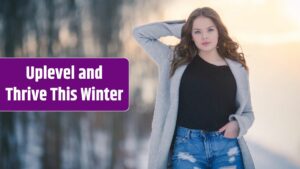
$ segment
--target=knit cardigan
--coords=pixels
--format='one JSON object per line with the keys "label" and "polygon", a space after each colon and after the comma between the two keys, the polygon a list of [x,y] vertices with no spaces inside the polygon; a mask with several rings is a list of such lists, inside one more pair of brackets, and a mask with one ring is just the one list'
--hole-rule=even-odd
{"label": "knit cardigan", "polygon": [[[177,68],[173,76],[170,79],[169,74],[171,68],[170,64],[173,58],[174,49],[158,40],[160,38],[166,36],[174,36],[180,39],[181,35],[181,30],[184,23],[182,19],[177,21],[172,21],[158,22],[136,27],[133,30],[133,36],[139,44],[157,65],[159,70],[158,72],[159,80],[156,94],[156,98],[152,124],[152,129],[150,137],[150,144],[148,158],[148,169],[166,169],[171,167],[170,156],[171,158],[171,146],[176,124],[179,99],[179,89],[180,81],[187,64],[181,66]],[[237,111],[229,116],[229,121],[236,120],[239,126],[238,141],[242,155],[245,169],[255,169],[254,163],[246,143],[243,137],[252,125],[254,120],[254,116],[251,102],[249,80],[249,74],[242,65],[238,62],[225,57],[225,60],[233,74],[237,85],[236,100]]]}

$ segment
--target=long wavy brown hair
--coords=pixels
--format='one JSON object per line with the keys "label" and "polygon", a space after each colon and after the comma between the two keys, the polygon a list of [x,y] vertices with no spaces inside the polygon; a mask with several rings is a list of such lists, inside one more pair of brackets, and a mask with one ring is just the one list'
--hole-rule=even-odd
{"label": "long wavy brown hair", "polygon": [[179,43],[175,47],[174,52],[173,59],[171,63],[170,77],[174,75],[175,70],[180,66],[190,62],[193,57],[197,55],[199,51],[192,39],[192,28],[194,20],[198,17],[201,16],[211,19],[216,26],[219,34],[217,46],[217,51],[221,57],[225,57],[241,63],[244,68],[248,71],[248,67],[245,60],[243,52],[238,52],[239,44],[235,42],[229,37],[227,29],[222,22],[220,17],[214,9],[207,7],[202,8],[198,8],[193,11],[188,18],[185,24],[183,25],[181,33],[181,39]]}

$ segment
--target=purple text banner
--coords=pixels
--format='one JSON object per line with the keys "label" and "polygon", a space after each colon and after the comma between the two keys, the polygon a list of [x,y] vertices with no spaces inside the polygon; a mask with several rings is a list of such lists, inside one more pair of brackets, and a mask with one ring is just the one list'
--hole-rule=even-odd
{"label": "purple text banner", "polygon": [[0,58],[0,110],[3,111],[126,111],[129,107],[129,61],[125,58]]}

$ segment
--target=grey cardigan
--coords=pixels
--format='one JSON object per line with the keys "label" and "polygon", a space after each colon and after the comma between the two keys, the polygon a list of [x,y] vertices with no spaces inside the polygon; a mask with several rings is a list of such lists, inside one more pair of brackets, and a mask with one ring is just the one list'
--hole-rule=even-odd
{"label": "grey cardigan", "polygon": [[[134,28],[133,33],[134,37],[139,44],[154,61],[158,65],[159,71],[159,82],[156,95],[156,99],[154,113],[152,123],[152,131],[150,137],[150,142],[148,164],[148,169],[166,169],[170,167],[170,151],[172,140],[174,134],[177,117],[179,94],[179,89],[180,81],[187,64],[181,66],[177,68],[173,76],[169,79],[170,64],[173,57],[173,48],[159,41],[159,37],[170,36],[174,36],[180,39],[181,31],[184,21],[180,20],[181,21],[172,21],[152,23]],[[237,84],[236,102],[237,108],[235,113],[229,116],[229,120],[237,120],[240,129],[238,137],[238,142],[241,148],[245,169],[254,169],[255,167],[246,143],[243,137],[247,132],[247,131],[252,125],[254,120],[254,116],[251,103],[249,81],[249,74],[240,63],[227,58],[225,59],[233,74]]]}

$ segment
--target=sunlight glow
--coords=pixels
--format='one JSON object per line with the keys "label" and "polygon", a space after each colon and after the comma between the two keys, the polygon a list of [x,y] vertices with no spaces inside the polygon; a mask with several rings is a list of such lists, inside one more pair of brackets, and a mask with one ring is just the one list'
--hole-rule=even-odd
{"label": "sunlight glow", "polygon": [[286,14],[288,19],[292,19],[290,20],[297,23],[300,27],[300,13],[299,9],[300,5],[300,1],[298,0],[286,0],[281,2],[284,4],[282,6],[284,7],[285,13]]}

